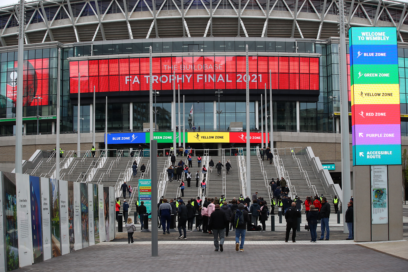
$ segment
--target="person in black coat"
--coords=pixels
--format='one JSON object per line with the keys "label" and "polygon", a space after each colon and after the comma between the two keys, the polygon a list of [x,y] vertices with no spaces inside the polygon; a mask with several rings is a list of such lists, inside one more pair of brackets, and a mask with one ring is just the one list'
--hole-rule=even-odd
{"label": "person in black coat", "polygon": [[345,222],[346,221],[349,233],[349,237],[345,240],[354,240],[353,225],[353,203],[351,202],[348,203],[348,208],[346,212],[345,218]]}
{"label": "person in black coat", "polygon": [[285,218],[287,222],[286,231],[286,235],[285,242],[288,242],[290,230],[292,229],[292,242],[296,242],[295,237],[296,239],[296,235],[297,221],[300,216],[301,218],[301,213],[296,208],[296,203],[292,202],[291,207],[287,210],[285,214]]}
{"label": "person in black coat", "polygon": [[318,218],[319,212],[317,208],[316,210],[314,205],[312,205],[310,206],[310,210],[306,215],[310,232],[311,238],[311,242],[316,242],[317,235],[316,231]]}
{"label": "person in black coat", "polygon": [[172,154],[171,159],[172,166],[174,166],[176,161],[176,158],[174,154]]}
{"label": "person in black coat", "polygon": [[268,219],[268,208],[266,204],[266,201],[263,201],[262,203],[260,215],[260,220],[262,224],[263,231],[267,230],[266,229],[265,221],[269,220]]}
{"label": "person in black coat", "polygon": [[326,240],[329,240],[330,232],[329,225],[330,209],[330,205],[327,201],[326,197],[322,197],[322,207],[320,208],[321,226],[321,236],[319,240],[324,240],[324,235],[326,230]]}
{"label": "person in black coat", "polygon": [[188,225],[188,230],[192,230],[193,223],[195,214],[195,208],[191,205],[191,201],[188,201],[187,208]]}
{"label": "person in black coat", "polygon": [[181,178],[183,170],[182,166],[179,165],[177,168],[177,180],[178,182]]}
{"label": "person in black coat", "polygon": [[144,205],[144,201],[142,201],[140,206],[138,206],[138,210],[139,216],[141,223],[141,230],[144,226],[144,222],[143,217],[144,219],[144,214],[148,213],[147,212],[147,210],[145,206]]}
{"label": "person in black coat", "polygon": [[[214,241],[215,251],[217,251],[220,249],[221,253],[223,251],[224,237],[225,228],[227,221],[228,221],[225,213],[220,210],[220,205],[216,203],[214,212],[211,214],[210,219],[210,229],[212,230],[214,237]],[[218,238],[219,236],[220,241],[219,243]]]}
{"label": "person in black coat", "polygon": [[186,224],[188,217],[188,212],[187,208],[182,201],[179,201],[178,216],[178,228],[180,236],[179,235],[178,239],[182,239],[183,237],[181,230],[183,230],[184,235],[184,239],[188,239],[186,237]]}

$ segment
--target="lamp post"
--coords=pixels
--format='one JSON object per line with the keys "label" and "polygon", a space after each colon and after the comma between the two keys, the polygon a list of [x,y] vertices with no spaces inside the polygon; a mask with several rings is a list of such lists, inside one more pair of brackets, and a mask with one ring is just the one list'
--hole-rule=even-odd
{"label": "lamp post", "polygon": [[[333,106],[333,112],[332,117],[333,121],[332,122],[332,128],[334,134],[335,132],[335,121],[334,108],[334,104]],[[335,96],[329,96],[329,99],[334,102],[334,100],[335,102],[337,97]]]}
{"label": "lamp post", "polygon": [[159,92],[155,90],[153,92],[155,102],[153,103],[155,104],[154,111],[154,123],[156,129],[157,121],[157,96],[160,96],[160,92]]}
{"label": "lamp post", "polygon": [[[58,84],[57,85],[57,92],[56,119],[57,117],[56,124],[56,152],[60,152],[60,85],[61,87],[60,80],[60,75],[61,69],[60,71],[61,59],[61,48],[58,48],[58,53],[57,76],[57,80]],[[60,178],[60,154],[56,156],[56,172],[55,179],[59,180]]]}
{"label": "lamp post", "polygon": [[77,114],[77,157],[80,157],[80,72],[78,75],[78,97]]}
{"label": "lamp post", "polygon": [[249,105],[250,103],[249,86],[249,74],[248,45],[246,45],[246,79],[247,77],[246,84],[246,137],[246,180],[247,190],[246,192],[248,196],[251,196],[251,175],[250,148],[250,109]]}
{"label": "lamp post", "polygon": [[37,108],[37,115],[36,113],[37,117],[37,135],[39,135],[39,103],[38,105],[40,99],[41,101],[42,97],[35,96],[37,97],[34,97],[32,98],[36,100]]}
{"label": "lamp post", "polygon": [[218,108],[217,113],[219,117],[218,120],[218,131],[220,131],[220,116],[222,112],[222,110],[220,108],[220,97],[222,96],[223,92],[222,90],[217,90],[216,92],[215,90],[215,95],[218,95]]}

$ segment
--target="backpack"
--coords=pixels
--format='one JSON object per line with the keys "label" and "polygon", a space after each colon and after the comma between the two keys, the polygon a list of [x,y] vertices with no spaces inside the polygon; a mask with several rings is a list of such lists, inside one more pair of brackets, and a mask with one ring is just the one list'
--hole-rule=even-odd
{"label": "backpack", "polygon": [[238,209],[237,210],[235,214],[234,223],[236,228],[245,226],[244,216],[243,215],[243,211]]}

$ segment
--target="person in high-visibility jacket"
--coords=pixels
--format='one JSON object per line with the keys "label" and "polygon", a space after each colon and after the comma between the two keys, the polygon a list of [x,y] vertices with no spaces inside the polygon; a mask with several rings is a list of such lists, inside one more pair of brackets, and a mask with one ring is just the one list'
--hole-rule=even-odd
{"label": "person in high-visibility jacket", "polygon": [[282,208],[283,207],[283,203],[281,199],[279,197],[277,204],[279,208]]}
{"label": "person in high-visibility jacket", "polygon": [[271,203],[271,214],[274,214],[274,209],[276,205],[276,202],[274,198],[272,198]]}
{"label": "person in high-visibility jacket", "polygon": [[62,158],[64,153],[64,152],[60,147],[60,158]]}
{"label": "person in high-visibility jacket", "polygon": [[95,158],[95,150],[96,150],[94,146],[92,146],[91,150],[93,158],[94,156]]}
{"label": "person in high-visibility jacket", "polygon": [[336,195],[333,200],[334,207],[335,209],[335,213],[338,213],[338,206],[339,200]]}

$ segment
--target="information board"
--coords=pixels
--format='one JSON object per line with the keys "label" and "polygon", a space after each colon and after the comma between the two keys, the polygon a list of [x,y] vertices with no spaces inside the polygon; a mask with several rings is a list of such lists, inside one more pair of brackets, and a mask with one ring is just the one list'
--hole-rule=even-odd
{"label": "information board", "polygon": [[371,198],[372,208],[371,207],[372,214],[372,224],[388,224],[388,195],[387,197],[388,192],[387,171],[387,166],[371,166]]}
{"label": "information board", "polygon": [[81,211],[81,202],[80,187],[80,183],[76,182],[73,183],[74,191],[74,226],[75,246],[75,250],[78,250],[82,249],[82,240]]}
{"label": "information board", "polygon": [[352,118],[353,160],[353,165],[396,165],[401,164],[401,142],[399,76],[397,46],[397,31],[395,27],[353,27],[349,30],[350,44],[350,71]]}
{"label": "information board", "polygon": [[43,177],[40,179],[41,185],[41,198],[42,220],[42,231],[43,245],[43,249],[44,261],[52,258],[52,254],[51,237],[51,216],[50,193],[50,188],[49,179]]}
{"label": "information board", "polygon": [[25,174],[18,174],[17,172],[16,177],[17,199],[17,207],[18,233],[19,235],[18,240],[18,244],[19,266],[22,267],[30,265],[33,263],[32,233],[31,226],[30,187],[29,176]]}
{"label": "information board", "polygon": [[68,196],[68,182],[63,180],[59,180],[60,188],[60,211],[61,233],[61,251],[62,255],[64,255],[70,253],[69,227],[69,216],[68,207],[69,203]]}
{"label": "information board", "polygon": [[94,222],[94,216],[93,189],[93,184],[88,184],[88,227],[89,231],[88,235],[89,239],[89,246],[95,245],[95,241]]}
{"label": "information board", "polygon": [[100,241],[98,242],[102,242],[106,241],[105,221],[104,210],[104,190],[103,185],[98,185],[98,201],[99,221],[99,233]]}
{"label": "information board", "polygon": [[116,222],[115,217],[115,198],[114,189],[113,187],[109,187],[109,241],[111,241],[115,239]]}
{"label": "information board", "polygon": [[152,202],[151,187],[151,179],[139,179],[138,193],[139,197],[139,201],[140,203],[143,201],[146,208],[146,211],[148,214],[151,213]]}
{"label": "information board", "polygon": [[42,227],[41,193],[40,182],[40,178],[33,176],[29,176],[30,185],[29,188],[30,192],[31,218],[32,237],[33,257],[33,263],[39,263],[43,261],[43,250]]}

